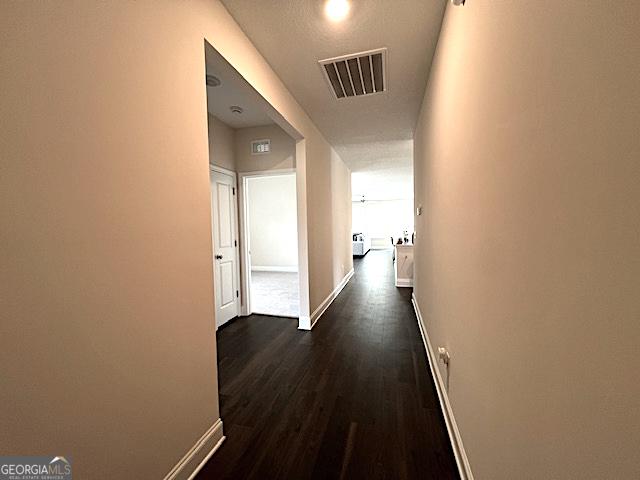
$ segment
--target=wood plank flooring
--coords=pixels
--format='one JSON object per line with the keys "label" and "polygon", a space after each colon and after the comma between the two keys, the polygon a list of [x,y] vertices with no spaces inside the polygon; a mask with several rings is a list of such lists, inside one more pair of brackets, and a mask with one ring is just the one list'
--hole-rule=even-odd
{"label": "wood plank flooring", "polygon": [[354,259],[355,275],[310,332],[298,331],[296,320],[256,315],[236,320],[218,331],[219,384],[222,418],[227,439],[198,475],[198,479],[445,479],[459,478],[410,299],[411,289],[393,287],[393,266],[390,251],[372,251],[361,259]]}

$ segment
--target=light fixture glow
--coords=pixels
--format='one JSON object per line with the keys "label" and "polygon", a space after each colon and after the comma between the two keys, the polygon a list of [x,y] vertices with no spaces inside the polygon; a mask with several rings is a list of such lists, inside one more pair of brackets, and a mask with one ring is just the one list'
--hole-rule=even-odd
{"label": "light fixture glow", "polygon": [[340,21],[345,19],[349,13],[350,9],[350,4],[348,0],[327,0],[325,4],[325,13],[330,20],[335,22]]}

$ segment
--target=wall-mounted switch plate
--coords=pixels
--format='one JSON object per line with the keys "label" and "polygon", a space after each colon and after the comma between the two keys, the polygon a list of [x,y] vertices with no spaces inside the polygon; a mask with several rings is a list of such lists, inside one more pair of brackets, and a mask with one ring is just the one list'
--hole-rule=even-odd
{"label": "wall-mounted switch plate", "polygon": [[438,350],[438,358],[446,365],[448,365],[450,360],[450,355],[448,351],[447,351],[445,347],[439,347]]}

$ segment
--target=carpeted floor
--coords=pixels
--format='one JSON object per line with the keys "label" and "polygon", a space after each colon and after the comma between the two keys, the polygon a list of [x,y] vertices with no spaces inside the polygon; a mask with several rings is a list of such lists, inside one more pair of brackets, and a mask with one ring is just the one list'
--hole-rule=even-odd
{"label": "carpeted floor", "polygon": [[288,272],[275,272],[251,271],[251,308],[254,313],[290,317],[299,317],[299,292],[298,273]]}

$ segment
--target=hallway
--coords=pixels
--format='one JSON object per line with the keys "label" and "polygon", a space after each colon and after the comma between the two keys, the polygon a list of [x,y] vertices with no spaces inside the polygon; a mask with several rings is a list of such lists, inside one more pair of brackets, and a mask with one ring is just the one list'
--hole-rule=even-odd
{"label": "hallway", "polygon": [[311,332],[299,332],[291,319],[255,315],[238,319],[218,332],[219,390],[226,440],[201,471],[197,478],[269,479],[390,478],[457,478],[457,471],[410,298],[411,289],[398,289],[393,286],[393,267],[390,251],[371,251],[366,257],[354,260],[355,275]]}

